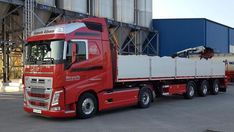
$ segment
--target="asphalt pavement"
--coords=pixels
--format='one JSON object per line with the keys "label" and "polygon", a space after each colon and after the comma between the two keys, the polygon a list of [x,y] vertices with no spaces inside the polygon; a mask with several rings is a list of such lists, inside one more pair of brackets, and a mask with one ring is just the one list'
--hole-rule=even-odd
{"label": "asphalt pavement", "polygon": [[74,118],[64,119],[59,119],[47,118],[28,114],[23,111],[23,98],[21,93],[0,93],[0,132],[71,132],[69,131],[78,132],[234,132],[234,86],[229,86],[227,93],[221,93],[217,96],[211,95],[204,97],[197,97],[191,100],[186,100],[181,96],[166,97],[158,99],[147,109],[140,109],[134,106],[110,111],[101,112],[93,118],[84,120]]}

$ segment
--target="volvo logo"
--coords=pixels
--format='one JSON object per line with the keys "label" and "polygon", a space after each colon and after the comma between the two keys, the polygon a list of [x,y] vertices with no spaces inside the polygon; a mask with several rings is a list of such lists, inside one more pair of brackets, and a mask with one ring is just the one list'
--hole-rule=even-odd
{"label": "volvo logo", "polygon": [[78,75],[76,76],[66,76],[66,81],[73,81],[80,80],[80,76]]}

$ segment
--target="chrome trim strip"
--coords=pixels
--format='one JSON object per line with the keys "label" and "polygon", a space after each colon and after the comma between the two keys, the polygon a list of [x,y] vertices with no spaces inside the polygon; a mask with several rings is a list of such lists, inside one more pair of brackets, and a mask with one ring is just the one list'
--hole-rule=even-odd
{"label": "chrome trim strip", "polygon": [[53,72],[25,72],[25,74],[53,74]]}
{"label": "chrome trim strip", "polygon": [[30,96],[30,101],[37,101],[43,103],[49,103],[50,99],[49,101],[49,98],[45,99],[45,98],[31,97]]}
{"label": "chrome trim strip", "polygon": [[75,113],[77,111],[65,111],[65,113]]}
{"label": "chrome trim strip", "polygon": [[64,45],[63,58],[65,60],[66,60],[66,56],[68,44],[66,40],[64,43]]}
{"label": "chrome trim strip", "polygon": [[46,100],[36,98],[32,97],[31,96],[29,101],[37,102],[44,103],[49,103],[49,100],[48,99]]}
{"label": "chrome trim strip", "polygon": [[25,67],[30,67],[28,66],[35,67],[40,67],[38,66],[47,67],[56,66],[56,64],[46,64],[40,65],[34,64],[36,65],[25,65]]}

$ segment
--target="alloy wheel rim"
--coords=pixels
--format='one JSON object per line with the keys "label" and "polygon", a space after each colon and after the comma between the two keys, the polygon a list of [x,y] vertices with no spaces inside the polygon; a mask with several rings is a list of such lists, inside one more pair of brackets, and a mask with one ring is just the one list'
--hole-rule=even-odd
{"label": "alloy wheel rim", "polygon": [[217,83],[215,86],[215,92],[218,92],[219,91],[219,87]]}
{"label": "alloy wheel rim", "polygon": [[89,98],[88,98],[84,100],[82,104],[82,110],[84,114],[88,115],[92,113],[95,107],[94,104],[93,100]]}
{"label": "alloy wheel rim", "polygon": [[194,89],[191,85],[190,88],[189,96],[190,94],[190,96],[194,96]]}
{"label": "alloy wheel rim", "polygon": [[142,98],[142,102],[145,106],[146,105],[148,104],[150,100],[149,93],[145,92],[144,92],[142,96],[143,96]]}
{"label": "alloy wheel rim", "polygon": [[207,94],[208,89],[207,86],[204,86],[203,89],[203,94]]}

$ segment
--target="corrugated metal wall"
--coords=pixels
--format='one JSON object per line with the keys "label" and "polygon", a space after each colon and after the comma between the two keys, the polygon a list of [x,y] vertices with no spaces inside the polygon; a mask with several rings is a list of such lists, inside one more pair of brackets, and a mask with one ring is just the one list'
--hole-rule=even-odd
{"label": "corrugated metal wall", "polygon": [[217,52],[222,53],[228,53],[229,51],[229,28],[225,26],[221,25],[217,23],[212,22],[207,20],[206,23],[206,46],[211,47]]}
{"label": "corrugated metal wall", "polygon": [[229,39],[230,45],[233,45],[234,47],[234,29],[232,28],[230,28],[229,31]]}
{"label": "corrugated metal wall", "polygon": [[232,43],[234,46],[234,29],[230,30],[227,26],[211,21],[207,19],[158,19],[160,20],[155,20],[153,21],[153,25],[154,29],[158,30],[160,35],[159,40],[160,57],[161,56],[165,56],[172,55],[177,52],[184,49],[199,46],[207,46],[212,48],[216,51],[214,52],[225,53],[229,53],[229,49],[230,49],[229,45]]}
{"label": "corrugated metal wall", "polygon": [[154,29],[158,30],[159,32],[159,41],[160,47],[159,45],[160,56],[172,55],[178,51],[188,48],[198,46],[196,45],[201,45],[205,43],[205,30],[201,30],[205,28],[205,22],[202,20],[198,20],[194,19],[190,20],[170,19],[171,20],[164,19],[166,20],[154,20],[153,25]]}
{"label": "corrugated metal wall", "polygon": [[229,51],[230,53],[234,53],[234,29],[233,28],[229,28],[229,42],[230,46],[229,47]]}

